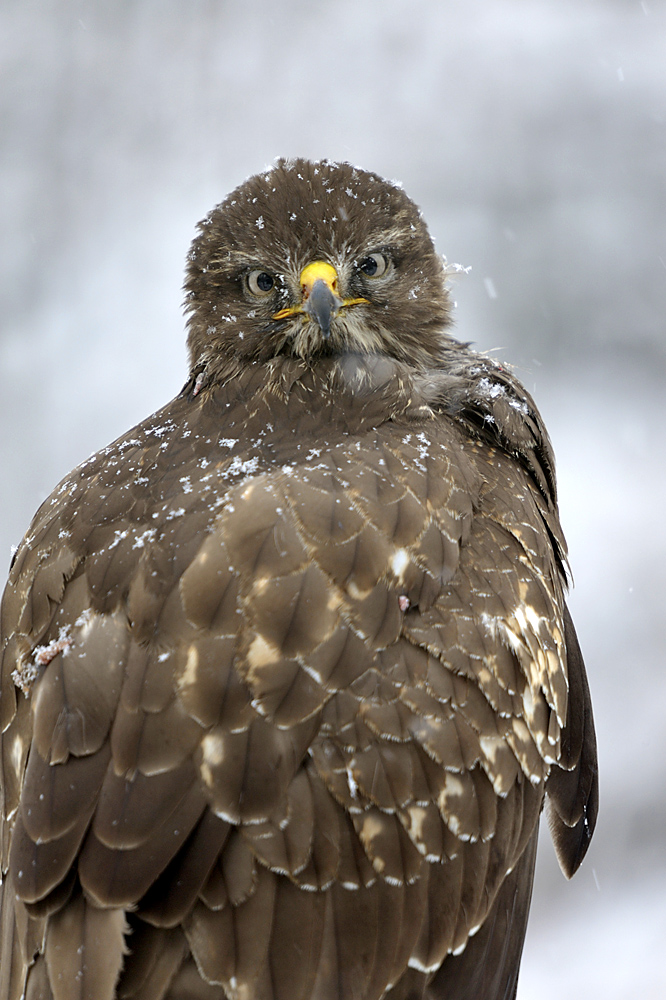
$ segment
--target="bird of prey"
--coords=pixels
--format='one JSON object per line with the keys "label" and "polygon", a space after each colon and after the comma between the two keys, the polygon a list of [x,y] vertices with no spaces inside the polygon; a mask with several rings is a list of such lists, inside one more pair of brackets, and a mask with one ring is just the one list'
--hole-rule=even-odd
{"label": "bird of prey", "polygon": [[2,809],[0,1000],[380,1000],[494,1000],[514,998],[531,894],[539,818],[545,804],[560,865],[570,877],[586,853],[598,809],[595,735],[584,664],[565,601],[567,553],[559,521],[551,444],[532,399],[510,371],[452,338],[446,272],[419,211],[398,185],[347,164],[285,159],[241,185],[204,219],[189,254],[185,287],[191,368],[183,391],[165,407],[76,468],[41,506],[15,556],[2,606],[1,755]]}

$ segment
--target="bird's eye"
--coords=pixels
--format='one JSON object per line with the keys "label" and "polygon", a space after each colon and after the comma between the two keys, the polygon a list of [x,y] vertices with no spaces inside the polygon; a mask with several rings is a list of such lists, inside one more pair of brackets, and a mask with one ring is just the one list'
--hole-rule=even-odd
{"label": "bird's eye", "polygon": [[246,280],[249,291],[254,295],[260,297],[265,297],[273,288],[276,280],[268,273],[262,270],[257,269],[250,272],[247,276]]}
{"label": "bird's eye", "polygon": [[373,253],[362,259],[358,265],[361,272],[368,277],[376,278],[384,275],[389,265],[388,259],[384,254],[378,253]]}

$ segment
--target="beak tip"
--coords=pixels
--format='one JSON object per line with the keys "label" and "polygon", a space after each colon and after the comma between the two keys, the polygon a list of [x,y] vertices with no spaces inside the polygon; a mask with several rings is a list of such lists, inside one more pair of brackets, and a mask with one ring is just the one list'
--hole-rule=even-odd
{"label": "beak tip", "polygon": [[319,279],[314,282],[305,306],[306,312],[318,323],[325,340],[330,337],[332,319],[336,317],[342,301],[324,280]]}

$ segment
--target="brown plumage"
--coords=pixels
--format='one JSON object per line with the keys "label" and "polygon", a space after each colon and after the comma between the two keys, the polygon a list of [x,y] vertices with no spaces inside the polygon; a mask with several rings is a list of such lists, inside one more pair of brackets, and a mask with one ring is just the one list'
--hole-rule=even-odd
{"label": "brown plumage", "polygon": [[450,338],[445,272],[416,207],[398,187],[348,165],[285,161],[242,185],[203,221],[189,257],[186,286],[192,372],[180,396],[74,471],[42,505],[15,557],[2,607],[2,821],[1,1000],[130,1000],[349,1000],[514,997],[529,906],[539,817],[545,800],[559,860],[568,877],[578,868],[592,835],[597,805],[595,739],[584,665],[564,600],[566,550],[557,514],[552,451],[534,402],[509,371]]}

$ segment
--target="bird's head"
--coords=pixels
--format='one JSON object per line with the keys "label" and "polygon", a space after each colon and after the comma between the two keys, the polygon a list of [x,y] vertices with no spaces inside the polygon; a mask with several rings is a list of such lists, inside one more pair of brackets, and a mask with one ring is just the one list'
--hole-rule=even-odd
{"label": "bird's head", "polygon": [[308,359],[327,354],[378,353],[428,367],[440,356],[451,316],[443,266],[417,207],[397,185],[345,163],[300,160],[280,160],[272,169],[248,179],[204,219],[189,254],[185,287],[189,326],[189,346],[193,365],[218,359],[267,360],[282,354]]}

